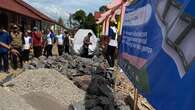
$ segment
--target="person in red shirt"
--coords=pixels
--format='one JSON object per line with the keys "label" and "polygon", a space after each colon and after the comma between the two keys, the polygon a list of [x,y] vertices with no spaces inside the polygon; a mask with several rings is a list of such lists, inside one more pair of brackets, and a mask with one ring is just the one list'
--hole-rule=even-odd
{"label": "person in red shirt", "polygon": [[37,59],[38,58],[42,55],[42,34],[39,30],[38,32],[38,28],[36,27],[33,28],[32,36],[33,46],[34,55]]}

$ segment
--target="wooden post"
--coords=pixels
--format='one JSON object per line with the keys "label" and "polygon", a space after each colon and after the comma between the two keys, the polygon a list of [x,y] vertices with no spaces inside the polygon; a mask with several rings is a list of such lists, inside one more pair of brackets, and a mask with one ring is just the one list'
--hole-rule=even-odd
{"label": "wooden post", "polygon": [[133,110],[136,110],[137,109],[138,95],[138,90],[135,85],[136,85],[136,72],[135,68],[131,68],[133,69],[133,73],[132,73],[134,77],[134,82],[133,80],[134,84],[134,103]]}
{"label": "wooden post", "polygon": [[119,79],[119,67],[116,67],[114,70],[114,74],[116,79],[115,79],[114,92],[116,92],[117,87],[117,83]]}
{"label": "wooden post", "polygon": [[137,106],[138,98],[138,91],[135,87],[134,89],[134,105],[133,110],[137,110]]}

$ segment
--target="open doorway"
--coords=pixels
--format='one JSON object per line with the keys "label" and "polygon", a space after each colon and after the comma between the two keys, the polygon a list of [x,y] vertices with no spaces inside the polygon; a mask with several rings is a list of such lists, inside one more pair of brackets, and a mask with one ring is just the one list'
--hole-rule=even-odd
{"label": "open doorway", "polygon": [[8,15],[5,13],[0,11],[0,26],[3,26],[6,30],[8,27]]}

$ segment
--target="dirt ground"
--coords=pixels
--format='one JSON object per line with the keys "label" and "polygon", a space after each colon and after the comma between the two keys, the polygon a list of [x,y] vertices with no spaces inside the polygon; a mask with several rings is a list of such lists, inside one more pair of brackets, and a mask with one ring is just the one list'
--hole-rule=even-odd
{"label": "dirt ground", "polygon": [[85,95],[84,91],[78,88],[66,77],[57,72],[58,71],[47,69],[38,69],[36,70],[28,70],[24,72],[20,75],[11,81],[5,84],[4,83],[5,87],[0,87],[0,110],[67,110],[70,104],[84,99]]}
{"label": "dirt ground", "polygon": [[57,99],[54,99],[56,98],[52,96],[45,93],[38,92],[36,93],[32,93],[26,94],[23,96],[22,96],[26,101],[27,103],[31,105],[34,109],[39,110],[64,110],[67,108],[63,106],[64,105],[59,104]]}

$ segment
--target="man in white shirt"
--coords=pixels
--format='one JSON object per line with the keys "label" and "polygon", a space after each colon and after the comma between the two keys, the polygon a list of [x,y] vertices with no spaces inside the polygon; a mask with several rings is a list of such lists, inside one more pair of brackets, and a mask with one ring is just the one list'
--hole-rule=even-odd
{"label": "man in white shirt", "polygon": [[54,32],[50,29],[50,30],[47,36],[47,57],[52,56],[52,52],[53,44],[55,37],[55,36]]}
{"label": "man in white shirt", "polygon": [[29,29],[26,33],[25,31],[25,34],[23,38],[23,59],[26,64],[29,60],[30,49],[32,45],[32,39],[30,35],[31,35],[31,31]]}
{"label": "man in white shirt", "polygon": [[106,57],[109,64],[111,68],[113,68],[115,63],[115,53],[117,46],[118,48],[118,45],[117,36],[118,38],[117,33],[117,24],[113,22],[111,22],[111,25],[109,29],[109,33],[108,36],[110,40],[107,48],[107,53]]}
{"label": "man in white shirt", "polygon": [[57,44],[58,46],[58,51],[60,57],[63,53],[64,47],[64,35],[62,31],[58,31],[58,35],[56,35]]}

